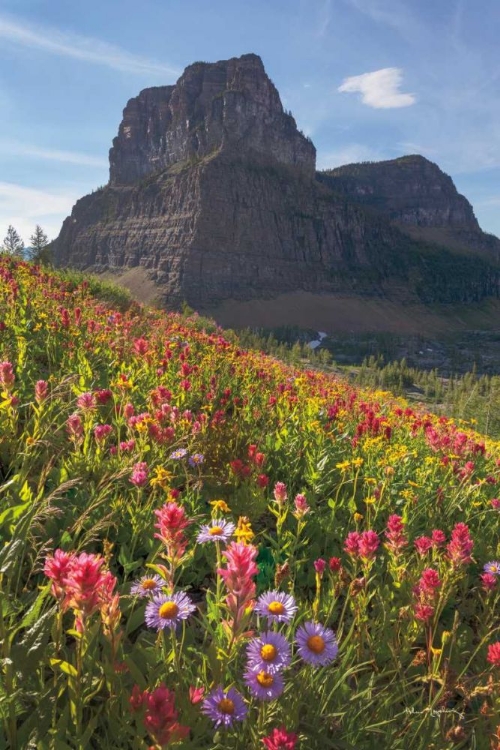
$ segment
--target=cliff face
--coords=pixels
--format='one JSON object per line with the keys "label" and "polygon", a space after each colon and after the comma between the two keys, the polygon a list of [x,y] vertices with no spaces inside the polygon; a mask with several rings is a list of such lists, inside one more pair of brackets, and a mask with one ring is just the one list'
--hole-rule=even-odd
{"label": "cliff face", "polygon": [[295,167],[312,177],[315,169],[315,148],[297,129],[294,118],[284,112],[277,90],[266,74],[261,60],[257,55],[251,54],[212,64],[196,63],[188,67],[175,85],[142,90],[138,97],[131,99],[124,110],[122,122],[110,152],[110,185],[131,184],[145,176],[186,160],[194,160],[221,151],[262,157]]}
{"label": "cliff face", "polygon": [[388,161],[347,165],[316,174],[319,180],[337,194],[383,215],[413,238],[450,247],[451,249],[476,251],[495,260],[500,260],[500,240],[494,236],[485,234],[480,228],[471,205],[463,195],[459,194],[451,178],[435,164],[419,155],[411,155]]}
{"label": "cliff face", "polygon": [[440,170],[438,166],[421,156],[413,155],[388,161],[347,165],[320,173],[318,177],[335,191],[356,202],[381,212],[393,221],[406,225],[425,227],[443,227],[461,229],[472,231],[480,231],[479,225],[474,215],[472,207],[465,197],[459,194],[451,178]]}
{"label": "cliff face", "polygon": [[402,234],[400,227],[431,231],[437,226],[477,237],[482,235],[467,200],[457,194],[451,180],[423,157],[409,157],[367,172],[364,164],[315,175],[315,147],[298,131],[294,119],[284,112],[278,93],[256,55],[245,56],[212,64],[198,63],[188,67],[175,86],[146,89],[128,103],[110,154],[110,182],[106,187],[78,201],[53,245],[58,264],[94,269],[123,269],[141,266],[156,283],[166,306],[178,306],[184,299],[194,307],[209,306],[226,299],[256,299],[301,289],[317,293],[342,292],[383,296],[398,287],[407,298],[449,301],[464,301],[498,293],[500,275],[489,251],[481,258],[458,257],[451,252]]}

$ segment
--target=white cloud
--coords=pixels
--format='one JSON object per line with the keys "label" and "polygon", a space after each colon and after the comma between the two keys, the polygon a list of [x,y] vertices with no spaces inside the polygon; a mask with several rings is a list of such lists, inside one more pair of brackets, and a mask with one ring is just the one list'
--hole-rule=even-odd
{"label": "white cloud", "polygon": [[171,78],[179,76],[179,71],[171,66],[137,55],[128,52],[118,47],[94,38],[88,37],[47,26],[30,26],[22,22],[6,17],[0,17],[0,37],[19,46],[40,50],[53,54],[76,59],[99,65],[103,65],[121,72],[137,74],[162,76]]}
{"label": "white cloud", "polygon": [[399,91],[402,81],[402,70],[398,68],[386,68],[375,71],[346,78],[337,90],[342,93],[352,93],[359,92],[363,103],[371,107],[384,109],[406,107],[415,104],[416,100],[414,94],[403,93]]}
{"label": "white cloud", "polygon": [[0,141],[0,152],[5,154],[59,162],[77,165],[102,168],[108,167],[108,160],[103,157],[99,157],[77,152],[50,149],[13,141]]}
{"label": "white cloud", "polygon": [[84,191],[73,194],[63,191],[51,192],[6,182],[0,182],[0,245],[5,235],[9,224],[13,225],[27,244],[36,224],[40,224],[51,240],[58,235],[63,220],[70,212],[79,195],[84,195]]}
{"label": "white cloud", "polygon": [[353,143],[336,150],[323,153],[318,151],[317,160],[317,167],[319,170],[330,169],[347,164],[357,163],[365,161],[380,161],[391,157],[377,150],[362,144]]}

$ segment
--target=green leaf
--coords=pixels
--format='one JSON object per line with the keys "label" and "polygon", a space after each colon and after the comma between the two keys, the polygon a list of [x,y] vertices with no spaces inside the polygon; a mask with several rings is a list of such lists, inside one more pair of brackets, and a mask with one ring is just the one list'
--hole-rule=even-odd
{"label": "green leaf", "polygon": [[50,665],[54,668],[56,668],[71,677],[77,677],[78,674],[76,669],[73,665],[68,662],[64,661],[60,659],[50,658]]}

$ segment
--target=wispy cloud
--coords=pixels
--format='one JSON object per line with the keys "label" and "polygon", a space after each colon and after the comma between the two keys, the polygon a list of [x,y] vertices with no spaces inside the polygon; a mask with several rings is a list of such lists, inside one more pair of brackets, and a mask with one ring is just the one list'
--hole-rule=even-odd
{"label": "wispy cloud", "polygon": [[5,236],[8,225],[12,224],[18,231],[26,244],[37,223],[42,226],[50,238],[54,238],[58,234],[63,220],[71,211],[80,191],[71,194],[66,191],[46,191],[13,183],[0,182],[0,244]]}
{"label": "wispy cloud", "polygon": [[48,26],[38,26],[28,25],[24,21],[0,15],[0,38],[21,47],[44,51],[48,53],[80,60],[90,63],[101,65],[123,72],[142,75],[153,75],[173,78],[179,76],[179,71],[170,65],[158,62],[145,57],[130,53],[118,47],[94,38],[84,36]]}
{"label": "wispy cloud", "polygon": [[346,78],[337,90],[342,93],[360,93],[362,102],[370,107],[387,109],[411,106],[416,102],[416,97],[412,94],[399,92],[402,81],[402,70],[398,68],[385,68],[375,71]]}
{"label": "wispy cloud", "polygon": [[104,168],[108,166],[108,161],[105,157],[100,157],[78,152],[51,149],[13,141],[0,141],[0,153],[10,155],[65,163],[82,166],[91,167]]}

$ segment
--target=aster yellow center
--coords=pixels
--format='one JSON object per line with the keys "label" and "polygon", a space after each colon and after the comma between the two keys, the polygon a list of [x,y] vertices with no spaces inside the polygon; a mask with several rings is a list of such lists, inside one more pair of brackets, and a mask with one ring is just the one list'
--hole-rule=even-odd
{"label": "aster yellow center", "polygon": [[261,647],[261,656],[264,661],[273,661],[276,657],[278,652],[275,646],[271,644],[266,644]]}
{"label": "aster yellow center", "polygon": [[285,608],[283,604],[281,602],[277,601],[273,601],[268,605],[268,609],[271,614],[276,615],[280,615],[284,613],[285,612]]}
{"label": "aster yellow center", "polygon": [[142,588],[146,590],[151,590],[156,588],[157,586],[157,582],[153,579],[147,579],[142,582]]}
{"label": "aster yellow center", "polygon": [[274,682],[274,678],[268,673],[264,671],[260,671],[256,677],[257,682],[263,687],[268,688],[272,686]]}
{"label": "aster yellow center", "polygon": [[234,703],[230,698],[224,698],[219,701],[218,706],[219,711],[224,714],[231,715],[234,713],[235,708]]}
{"label": "aster yellow center", "polygon": [[179,607],[175,602],[171,601],[167,601],[160,606],[158,611],[159,615],[162,619],[172,619],[176,617],[179,611]]}
{"label": "aster yellow center", "polygon": [[307,641],[307,645],[309,650],[316,654],[321,654],[325,649],[326,645],[324,640],[321,636],[317,635],[312,635],[314,636],[309,637]]}
{"label": "aster yellow center", "polygon": [[214,526],[209,529],[209,534],[212,535],[218,535],[222,534],[223,530],[224,529],[220,526]]}

